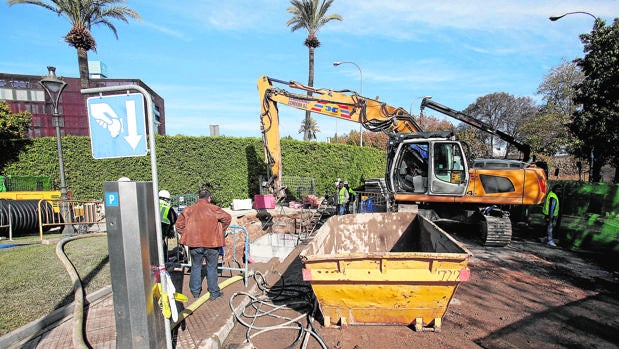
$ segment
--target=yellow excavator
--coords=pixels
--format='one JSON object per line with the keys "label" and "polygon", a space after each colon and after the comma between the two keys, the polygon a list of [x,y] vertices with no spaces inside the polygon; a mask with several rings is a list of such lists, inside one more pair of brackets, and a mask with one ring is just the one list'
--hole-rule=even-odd
{"label": "yellow excavator", "polygon": [[[511,241],[512,227],[508,207],[514,205],[537,205],[542,202],[548,190],[546,173],[543,168],[526,161],[497,162],[484,162],[482,166],[469,167],[462,141],[457,141],[451,131],[424,132],[412,116],[404,109],[391,106],[384,102],[364,97],[350,90],[334,90],[310,87],[293,81],[286,81],[263,76],[258,79],[258,88],[261,101],[261,130],[269,179],[265,184],[270,192],[278,196],[282,195],[281,177],[282,173],[278,104],[359,123],[367,130],[373,132],[384,132],[389,135],[385,184],[392,210],[408,210],[413,209],[437,222],[460,222],[479,225],[482,243],[487,246],[505,246]],[[474,119],[469,120],[451,109],[425,98],[421,106],[431,108],[470,124]],[[521,143],[496,132],[494,134],[515,145]],[[525,145],[518,147],[530,157]],[[296,94],[284,88],[304,91]],[[275,82],[283,87],[276,87]]]}

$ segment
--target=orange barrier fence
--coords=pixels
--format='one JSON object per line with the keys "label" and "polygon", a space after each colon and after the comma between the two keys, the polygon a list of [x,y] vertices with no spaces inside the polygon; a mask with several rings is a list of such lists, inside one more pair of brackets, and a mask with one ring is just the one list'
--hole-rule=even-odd
{"label": "orange barrier fence", "polygon": [[[46,227],[61,227],[62,230],[66,226],[72,226],[76,234],[81,234],[89,232],[93,227],[95,231],[100,231],[100,225],[104,223],[105,216],[105,212],[103,201],[99,200],[39,200],[38,218],[40,238],[43,239],[43,232]],[[49,202],[55,209],[53,211],[42,209]]]}

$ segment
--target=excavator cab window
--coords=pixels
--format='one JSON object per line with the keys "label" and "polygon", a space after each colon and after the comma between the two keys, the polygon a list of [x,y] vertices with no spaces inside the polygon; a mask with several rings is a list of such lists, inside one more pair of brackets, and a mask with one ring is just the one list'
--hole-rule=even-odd
{"label": "excavator cab window", "polygon": [[415,143],[405,147],[399,166],[399,184],[400,190],[407,192],[424,193],[427,188],[428,164],[429,143]]}
{"label": "excavator cab window", "polygon": [[462,183],[465,179],[464,171],[465,167],[464,164],[464,157],[462,156],[461,149],[457,144],[451,143],[434,143],[434,173],[436,178],[445,182],[457,184]]}

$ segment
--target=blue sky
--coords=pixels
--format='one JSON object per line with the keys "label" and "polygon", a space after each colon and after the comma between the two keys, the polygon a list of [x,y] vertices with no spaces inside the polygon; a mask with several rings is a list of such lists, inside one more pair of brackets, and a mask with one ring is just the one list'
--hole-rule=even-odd
{"label": "blue sky", "polygon": [[[564,0],[479,1],[335,0],[329,12],[341,14],[344,20],[330,22],[317,33],[322,46],[316,50],[314,87],[363,90],[363,94],[418,113],[420,97],[430,95],[438,102],[459,110],[465,108],[479,97],[493,92],[506,92],[516,96],[528,96],[538,100],[535,91],[551,68],[583,55],[578,35],[592,30],[593,18],[583,14],[569,15],[556,22],[549,21],[547,17],[574,11],[587,11],[610,23],[619,13],[619,0],[580,1]],[[119,39],[105,26],[94,27],[92,32],[97,42],[97,52],[89,52],[89,60],[99,60],[106,64],[109,78],[140,78],[165,99],[167,133],[197,136],[209,136],[209,125],[219,125],[221,135],[240,137],[260,137],[259,119],[260,105],[255,81],[262,75],[307,83],[308,51],[303,44],[306,31],[291,32],[287,25],[289,0],[183,0],[129,0],[126,4],[142,15],[142,21],[115,22]],[[46,76],[48,64],[56,66],[58,76],[79,77],[75,50],[62,40],[70,28],[68,20],[42,8],[23,4],[9,6],[3,0],[0,4],[0,27],[3,33],[0,54],[0,72]],[[292,108],[280,106],[281,135],[301,139],[298,129],[305,114]],[[319,140],[332,136],[336,130],[340,134],[359,129],[358,124],[314,114],[320,127]],[[335,61],[353,61],[362,68],[363,78],[361,82],[359,70],[353,64],[331,65]]]}

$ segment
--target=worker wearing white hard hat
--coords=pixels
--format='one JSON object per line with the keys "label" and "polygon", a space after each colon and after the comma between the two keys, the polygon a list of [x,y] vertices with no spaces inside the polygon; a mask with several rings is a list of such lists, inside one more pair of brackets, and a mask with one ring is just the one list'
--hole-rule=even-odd
{"label": "worker wearing white hard hat", "polygon": [[345,206],[345,213],[347,214],[352,213],[351,210],[351,204],[355,204],[354,203],[356,197],[356,193],[353,189],[349,187],[349,185],[348,181],[344,181],[344,187],[347,191],[349,196]]}
{"label": "worker wearing white hard hat", "polygon": [[177,219],[177,215],[176,211],[172,208],[171,201],[171,197],[169,191],[165,190],[160,190],[158,194],[159,198],[159,213],[160,211],[162,237],[164,242],[163,246],[164,248],[165,259],[167,262],[167,247],[166,238],[171,238],[175,236],[174,225]]}

